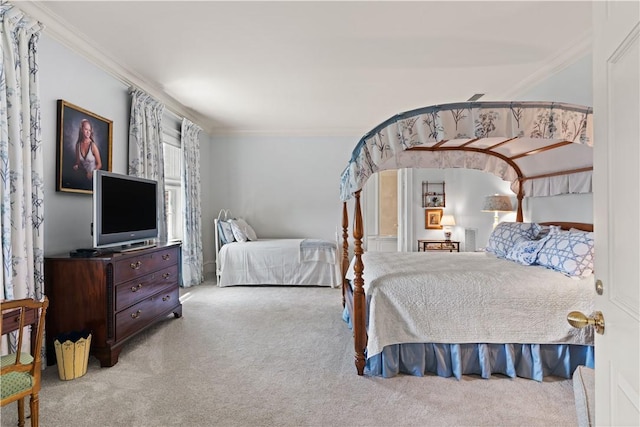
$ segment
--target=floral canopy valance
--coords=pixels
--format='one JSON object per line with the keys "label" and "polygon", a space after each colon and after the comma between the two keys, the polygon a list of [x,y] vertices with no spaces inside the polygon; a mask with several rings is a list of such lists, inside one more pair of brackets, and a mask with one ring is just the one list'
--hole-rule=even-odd
{"label": "floral canopy valance", "polygon": [[491,173],[511,183],[511,188],[520,200],[525,196],[548,196],[562,194],[591,192],[591,178],[593,161],[592,112],[591,107],[549,102],[465,102],[431,106],[399,114],[378,125],[359,141],[341,178],[341,199],[345,201],[362,188],[367,179],[374,173],[382,170],[404,168],[464,168],[480,170]]}

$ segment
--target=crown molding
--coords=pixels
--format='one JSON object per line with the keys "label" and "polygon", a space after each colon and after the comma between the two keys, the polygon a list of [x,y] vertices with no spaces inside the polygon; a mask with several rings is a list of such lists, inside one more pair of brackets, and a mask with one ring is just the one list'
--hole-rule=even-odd
{"label": "crown molding", "polygon": [[309,137],[346,137],[359,139],[368,132],[361,129],[351,128],[311,129],[274,129],[248,130],[229,128],[213,128],[209,136],[224,137],[298,137],[302,138]]}
{"label": "crown molding", "polygon": [[593,38],[591,30],[587,30],[574,41],[568,48],[561,52],[550,57],[541,64],[537,70],[511,89],[500,94],[496,99],[517,99],[525,94],[536,86],[555,74],[572,65],[577,61],[592,51]]}
{"label": "crown molding", "polygon": [[211,134],[215,127],[211,124],[211,120],[187,107],[168,94],[158,85],[149,81],[134,71],[122,65],[115,59],[85,41],[80,37],[81,33],[59,16],[49,9],[44,1],[18,1],[14,3],[24,12],[41,22],[44,26],[44,33],[51,37],[128,86],[133,86],[144,91],[164,104],[166,109],[180,120],[184,117],[198,125],[207,133]]}

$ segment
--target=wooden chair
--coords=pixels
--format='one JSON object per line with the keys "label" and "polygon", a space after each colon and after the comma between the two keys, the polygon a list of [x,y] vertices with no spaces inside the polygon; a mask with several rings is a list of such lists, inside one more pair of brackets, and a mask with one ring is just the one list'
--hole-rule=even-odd
{"label": "wooden chair", "polygon": [[[38,394],[41,387],[41,351],[44,329],[46,311],[49,303],[46,296],[41,302],[32,299],[25,299],[6,301],[1,302],[2,322],[0,326],[0,333],[3,339],[12,332],[16,335],[17,353],[11,353],[1,356],[0,386],[1,392],[1,406],[17,401],[18,409],[19,426],[23,427],[25,423],[24,398],[30,394],[30,410],[31,426],[36,427],[39,423],[39,399]],[[30,351],[26,352],[23,348],[23,339],[29,330],[31,342]]]}

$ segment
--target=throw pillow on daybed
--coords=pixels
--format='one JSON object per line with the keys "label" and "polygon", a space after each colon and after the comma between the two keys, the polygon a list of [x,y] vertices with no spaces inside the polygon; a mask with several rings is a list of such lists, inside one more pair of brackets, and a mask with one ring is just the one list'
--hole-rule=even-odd
{"label": "throw pillow on daybed", "polygon": [[231,223],[227,220],[225,221],[219,220],[218,225],[219,235],[223,243],[226,244],[234,242],[235,238],[233,232]]}
{"label": "throw pillow on daybed", "polygon": [[534,240],[537,236],[541,228],[539,224],[534,223],[512,222],[501,222],[495,227],[490,236],[486,250],[501,258],[505,258],[509,252],[517,242],[524,240]]}
{"label": "throw pillow on daybed", "polygon": [[253,229],[245,220],[241,218],[229,220],[232,228],[233,234],[236,240],[240,242],[244,242],[248,241],[257,240],[257,235]]}

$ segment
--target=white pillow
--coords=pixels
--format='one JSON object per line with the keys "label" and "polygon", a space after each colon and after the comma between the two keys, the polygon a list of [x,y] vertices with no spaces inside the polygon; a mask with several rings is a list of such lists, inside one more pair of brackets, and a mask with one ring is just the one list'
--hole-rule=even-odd
{"label": "white pillow", "polygon": [[241,218],[229,220],[232,228],[232,231],[236,241],[243,242],[254,240],[257,240],[257,235],[253,229],[245,220]]}
{"label": "white pillow", "polygon": [[536,239],[541,239],[547,236],[552,235],[559,234],[557,233],[567,232],[566,230],[562,230],[561,226],[557,225],[543,225],[535,238]]}

